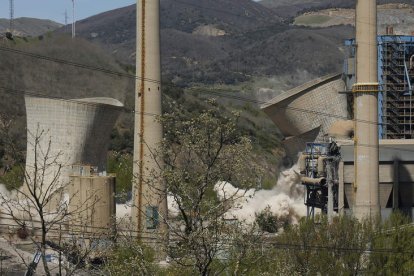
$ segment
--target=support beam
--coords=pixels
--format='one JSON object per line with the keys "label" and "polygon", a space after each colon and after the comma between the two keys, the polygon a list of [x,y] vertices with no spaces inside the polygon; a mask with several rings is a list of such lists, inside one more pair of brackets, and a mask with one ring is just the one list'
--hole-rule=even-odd
{"label": "support beam", "polygon": [[344,186],[344,162],[342,161],[339,162],[338,171],[339,182],[338,185],[339,185],[338,190],[338,211],[339,215],[344,215],[345,206],[344,201],[345,197]]}
{"label": "support beam", "polygon": [[393,194],[392,192],[393,200],[393,210],[398,210],[399,206],[399,162],[400,164],[399,160],[395,159],[394,161],[393,170]]}

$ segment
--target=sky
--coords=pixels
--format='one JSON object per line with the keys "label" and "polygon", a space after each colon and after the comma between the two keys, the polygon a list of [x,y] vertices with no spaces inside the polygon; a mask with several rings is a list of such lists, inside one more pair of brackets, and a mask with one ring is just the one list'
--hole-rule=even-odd
{"label": "sky", "polygon": [[[69,24],[72,20],[72,0],[14,0],[14,18],[25,17],[30,17],[44,19],[49,19],[63,24],[65,21],[65,10],[67,10]],[[136,0],[75,0],[75,12],[76,20],[80,20],[102,12],[130,5],[136,3]],[[9,0],[0,0],[0,18],[9,18]]]}

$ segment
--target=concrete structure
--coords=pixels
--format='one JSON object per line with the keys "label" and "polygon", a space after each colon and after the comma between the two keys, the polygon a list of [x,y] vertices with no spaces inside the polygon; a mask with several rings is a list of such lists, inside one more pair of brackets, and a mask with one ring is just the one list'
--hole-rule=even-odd
{"label": "concrete structure", "polygon": [[166,238],[167,229],[164,219],[167,215],[167,206],[165,185],[161,179],[152,177],[161,173],[162,159],[154,155],[162,140],[163,135],[162,126],[157,120],[156,115],[161,115],[161,86],[160,55],[159,0],[142,0],[137,2],[137,42],[136,59],[137,77],[136,86],[134,150],[134,164],[133,171],[135,179],[133,187],[134,207],[132,211],[132,220],[136,227],[138,235],[144,242],[159,238]]}
{"label": "concrete structure", "polygon": [[355,196],[353,212],[354,216],[359,219],[368,218],[377,218],[380,214],[378,186],[379,181],[378,170],[378,92],[377,47],[377,7],[376,0],[358,0],[356,8],[356,83],[352,86],[352,91],[354,95],[354,113],[355,169],[355,179],[354,186]]}
{"label": "concrete structure", "polygon": [[[379,203],[381,210],[381,216],[384,220],[394,210],[398,209],[409,215],[412,218],[414,218],[414,168],[413,160],[414,148],[414,140],[397,140],[387,139],[379,141]],[[341,141],[341,162],[339,166],[339,192],[338,203],[339,213],[347,213],[350,211],[354,214],[355,198],[353,184],[355,180],[354,169],[354,146],[353,141]]]}
{"label": "concrete structure", "polygon": [[115,217],[116,213],[115,204],[115,176],[100,175],[96,173],[95,167],[82,166],[73,166],[68,192],[69,192],[69,212],[72,214],[69,222],[69,232],[75,235],[79,234],[85,237],[100,239],[111,237],[114,233],[115,229]]}
{"label": "concrete structure", "polygon": [[332,74],[309,82],[277,96],[261,107],[264,112],[270,117],[285,137],[283,142],[288,156],[293,160],[297,159],[297,154],[304,150],[307,142],[318,140],[322,141],[333,123],[338,120],[345,120],[348,118],[347,101],[346,95],[338,93],[345,91],[345,83],[342,79],[342,74]]}
{"label": "concrete structure", "polygon": [[[376,36],[376,2],[372,0],[359,0],[357,5],[357,33],[356,40],[349,40],[345,43],[350,47],[350,54],[346,59],[343,77],[346,88],[341,88],[341,75],[336,76],[338,86],[327,85],[335,83],[335,75],[313,81],[280,95],[262,107],[287,138],[283,143],[292,157],[296,157],[296,152],[305,150],[305,142],[322,142],[326,133],[338,139],[349,139],[342,147],[341,155],[343,159],[338,168],[338,182],[343,184],[338,186],[338,204],[340,213],[347,207],[357,218],[376,217],[380,214],[380,206],[384,217],[393,208],[399,208],[410,214],[413,206],[414,168],[410,168],[413,161],[414,143],[408,139],[412,137],[413,123],[412,81],[414,80],[414,37],[406,36]],[[402,140],[381,140],[378,147],[378,137],[386,139],[397,138]],[[311,99],[312,95],[322,95],[316,100]],[[347,117],[354,121],[341,121]],[[331,120],[324,122],[326,116]]]}
{"label": "concrete structure", "polygon": [[[27,145],[26,170],[31,177],[30,182],[34,182],[33,176],[35,163],[38,167],[37,181],[42,181],[45,188],[52,184],[56,187],[68,184],[72,164],[96,164],[100,172],[106,170],[106,164],[107,148],[109,144],[110,134],[121,110],[122,105],[118,100],[107,98],[93,98],[70,100],[55,99],[26,96],[25,100],[27,117]],[[42,165],[46,157],[48,165]],[[40,173],[44,168],[44,180]],[[38,136],[38,142],[35,141]]]}

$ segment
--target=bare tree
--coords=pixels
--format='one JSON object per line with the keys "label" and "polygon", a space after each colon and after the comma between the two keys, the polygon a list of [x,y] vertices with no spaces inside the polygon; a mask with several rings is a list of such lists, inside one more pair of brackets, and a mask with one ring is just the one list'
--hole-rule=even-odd
{"label": "bare tree", "polygon": [[[69,221],[83,211],[86,207],[90,208],[95,202],[88,202],[88,206],[80,206],[76,208],[69,208],[70,202],[75,195],[68,196],[68,183],[62,183],[62,171],[65,165],[61,160],[62,152],[53,155],[51,140],[46,131],[38,128],[36,133],[28,133],[28,140],[33,150],[34,161],[30,164],[17,163],[22,173],[21,179],[23,185],[13,185],[15,188],[7,194],[0,192],[0,201],[6,221],[19,227],[19,234],[31,239],[36,248],[40,252],[44,271],[47,276],[52,274],[46,258],[46,250],[51,249],[70,257],[73,264],[71,269],[65,271],[70,275],[83,262],[90,250],[85,247],[81,248],[75,244],[69,244],[67,238],[73,229],[69,223]],[[0,127],[2,140],[5,142],[8,152],[14,156],[15,160],[23,160],[23,152],[18,150],[15,142],[10,137],[9,133],[11,122],[3,119]],[[59,257],[59,274],[61,274],[62,264],[62,258]],[[77,237],[89,233],[76,233]]]}

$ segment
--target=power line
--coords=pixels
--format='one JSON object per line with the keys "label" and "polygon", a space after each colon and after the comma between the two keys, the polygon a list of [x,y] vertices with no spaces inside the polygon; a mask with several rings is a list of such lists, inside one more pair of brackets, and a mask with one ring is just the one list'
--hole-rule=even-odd
{"label": "power line", "polygon": [[[46,98],[63,101],[76,103],[79,104],[96,107],[101,105],[100,103],[82,102],[80,98],[80,100],[72,99],[68,99],[60,97],[54,97],[39,93],[25,91],[23,90],[18,90],[0,86],[0,90],[2,90],[7,93],[23,96],[23,95],[27,95],[35,97],[39,97]],[[297,108],[290,108],[293,110],[298,112],[302,112],[338,118],[345,118],[340,116],[332,114],[303,109]],[[119,109],[121,112],[135,114],[141,114],[139,110],[130,109],[113,106],[112,108]],[[384,148],[397,151],[408,152],[414,152],[414,150],[406,149],[390,146],[381,146]],[[377,148],[377,145],[361,144],[357,144],[362,147]],[[158,117],[160,115],[152,113],[144,112],[142,114],[148,116]],[[239,100],[247,100],[250,102],[254,101],[255,102],[259,102],[261,101],[251,100],[246,98],[236,97]],[[210,91],[203,91],[207,94],[217,95],[217,93]],[[228,97],[223,95],[222,97]],[[288,106],[286,109],[290,109]],[[229,98],[234,98],[233,96]]]}
{"label": "power line", "polygon": [[[58,63],[77,67],[89,70],[96,71],[121,77],[126,77],[132,79],[142,79],[141,77],[129,74],[116,71],[110,70],[100,67],[96,67],[92,66],[60,59],[50,57],[36,54],[6,47],[0,46],[0,51],[5,51],[13,53],[31,57],[45,60]],[[266,104],[266,102],[233,95],[230,95],[204,89],[201,91],[202,93],[209,94],[224,98],[235,99],[241,101],[253,103],[258,104]],[[326,113],[318,111],[299,108],[287,106],[283,108],[285,109],[307,113],[311,114],[318,115],[335,118],[339,119],[348,120],[348,117],[334,114]],[[383,125],[383,124],[375,122],[363,120],[358,120],[358,122],[370,124]],[[144,78],[145,81],[155,83],[162,83],[159,81],[147,78]],[[173,87],[180,88],[176,85],[172,84]]]}
{"label": "power line", "polygon": [[[28,57],[44,60],[61,64],[80,68],[104,73],[106,74],[113,75],[119,77],[125,77],[131,79],[142,79],[141,77],[121,72],[108,69],[101,67],[92,66],[66,60],[51,57],[24,51],[8,47],[0,46],[0,51],[16,54],[22,55]],[[145,81],[155,83],[160,83],[160,81],[152,80],[153,79],[144,78]]]}
{"label": "power line", "polygon": [[[99,72],[115,75],[120,77],[124,77],[136,79],[141,79],[141,77],[129,74],[106,69],[107,68],[96,67],[79,63],[69,61],[36,54],[6,47],[0,46],[0,51],[5,51],[30,57],[35,58],[41,59],[66,65],[68,65]],[[194,91],[212,95],[223,98],[227,98],[247,102],[258,104],[265,104],[266,102],[233,95],[224,94],[219,92],[204,89],[200,91]],[[311,110],[287,106],[282,109],[292,110],[294,111],[334,118],[346,120],[350,120],[348,117],[344,116],[312,110]],[[359,120],[351,119],[354,121],[360,122],[368,124],[384,125],[386,124],[363,120]],[[40,94],[41,93],[34,93],[34,96],[49,98],[53,98],[52,97]],[[145,78],[146,81],[156,83],[160,83],[160,81]],[[124,110],[127,112],[141,114],[140,112],[133,110]],[[150,116],[158,116],[157,114],[143,113]],[[66,99],[55,97],[55,99],[70,100]],[[10,91],[11,89],[3,87],[3,89],[7,89]],[[174,87],[179,87],[175,85],[171,85]]]}
{"label": "power line", "polygon": [[[53,96],[46,95],[41,93],[31,92],[23,90],[12,89],[7,87],[0,86],[0,90],[4,91],[5,93],[22,96],[28,95],[29,96],[35,97],[44,98],[61,101],[74,103],[88,106],[97,107],[102,105],[101,103],[87,102],[81,100],[83,99],[70,99],[61,97]],[[140,112],[132,109],[128,109],[123,107],[119,107],[106,104],[103,104],[111,108],[117,109],[125,113],[131,113],[131,114],[135,113],[140,114]],[[144,115],[151,116],[160,116],[157,114],[153,113],[143,112]]]}

